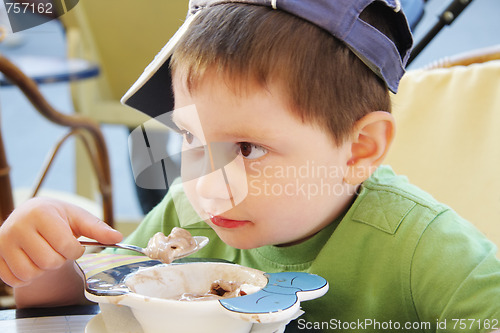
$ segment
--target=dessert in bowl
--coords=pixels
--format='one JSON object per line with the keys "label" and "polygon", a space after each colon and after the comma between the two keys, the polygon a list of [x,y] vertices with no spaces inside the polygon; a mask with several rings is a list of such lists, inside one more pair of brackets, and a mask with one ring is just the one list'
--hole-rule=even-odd
{"label": "dessert in bowl", "polygon": [[[323,278],[312,274],[292,272],[268,274],[258,270],[234,264],[215,262],[195,262],[182,264],[160,264],[145,268],[141,268],[129,274],[119,283],[122,293],[110,296],[87,289],[86,296],[89,300],[99,303],[104,323],[109,331],[115,331],[121,327],[125,327],[132,332],[154,333],[163,332],[209,332],[246,333],[258,328],[260,332],[282,332],[289,321],[301,314],[300,302],[322,296],[328,289],[328,283]],[[97,279],[91,276],[87,281]]]}

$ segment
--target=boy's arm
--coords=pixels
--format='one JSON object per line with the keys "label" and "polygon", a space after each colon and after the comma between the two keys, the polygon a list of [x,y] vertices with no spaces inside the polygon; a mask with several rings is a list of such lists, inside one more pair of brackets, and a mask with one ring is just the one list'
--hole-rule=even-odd
{"label": "boy's arm", "polygon": [[73,260],[69,260],[60,268],[53,271],[48,271],[28,285],[20,287],[14,288],[14,295],[17,308],[38,307],[43,307],[60,306],[85,303],[83,279],[75,269]]}
{"label": "boy's arm", "polygon": [[489,332],[500,329],[500,261],[497,257],[497,247],[487,239],[474,227],[469,223],[463,220],[450,210],[438,215],[435,220],[426,230],[420,239],[418,247],[413,256],[412,275],[412,297],[420,318],[438,319],[444,330],[439,332]]}
{"label": "boy's arm", "polygon": [[72,263],[84,253],[84,248],[76,239],[81,236],[85,236],[106,244],[119,242],[122,238],[121,234],[96,217],[81,208],[59,201],[42,198],[37,198],[28,201],[13,212],[0,228],[0,278],[7,284],[13,287],[18,307],[64,305],[81,301],[83,293],[82,281]]}

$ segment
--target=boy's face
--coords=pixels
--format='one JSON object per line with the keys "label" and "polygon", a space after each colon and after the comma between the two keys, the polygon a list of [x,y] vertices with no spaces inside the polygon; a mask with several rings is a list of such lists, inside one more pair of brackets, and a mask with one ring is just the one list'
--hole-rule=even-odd
{"label": "boy's face", "polygon": [[[174,78],[175,109],[173,119],[184,134],[183,151],[183,156],[183,171],[197,164],[204,165],[201,169],[213,168],[183,181],[185,193],[198,214],[212,227],[223,241],[233,247],[245,249],[268,245],[291,244],[308,238],[329,224],[351,204],[354,196],[353,186],[346,184],[343,179],[351,153],[351,146],[349,140],[337,147],[326,132],[311,124],[302,122],[288,110],[277,87],[271,84],[267,89],[255,86],[242,93],[234,93],[220,77],[209,71],[191,95],[177,74]],[[234,161],[223,170],[214,171],[212,156],[225,155],[234,153]],[[228,143],[221,146],[212,143]]]}

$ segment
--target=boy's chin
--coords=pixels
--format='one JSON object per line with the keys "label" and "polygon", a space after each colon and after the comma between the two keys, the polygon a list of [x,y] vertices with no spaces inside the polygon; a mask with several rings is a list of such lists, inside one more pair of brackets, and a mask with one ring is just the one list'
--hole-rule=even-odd
{"label": "boy's chin", "polygon": [[296,241],[281,242],[271,243],[266,243],[262,241],[262,238],[258,237],[258,239],[253,238],[248,236],[248,234],[243,234],[241,238],[234,237],[234,235],[228,235],[223,232],[219,232],[215,231],[219,237],[223,242],[231,247],[243,250],[247,250],[257,248],[264,246],[272,245],[280,247],[286,247],[300,243],[305,240],[303,239]]}
{"label": "boy's chin", "polygon": [[220,239],[226,244],[234,248],[240,249],[243,250],[247,250],[260,247],[265,245],[267,244],[261,244],[261,243],[243,235],[241,236],[243,237],[234,237],[234,235],[228,235],[223,232],[218,232],[216,229],[216,232]]}

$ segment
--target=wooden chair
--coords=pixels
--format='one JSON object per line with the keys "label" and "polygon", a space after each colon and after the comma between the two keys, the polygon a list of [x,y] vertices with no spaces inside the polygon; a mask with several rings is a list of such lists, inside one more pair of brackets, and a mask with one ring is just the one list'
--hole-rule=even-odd
{"label": "wooden chair", "polygon": [[500,163],[500,45],[440,60],[423,69],[409,71],[402,80],[399,91],[393,98],[393,113],[396,120],[396,137],[386,162],[391,165],[397,173],[408,176],[410,181],[430,193],[438,200],[450,206],[465,218],[473,223],[500,247],[500,175],[498,171]]}
{"label": "wooden chair", "polygon": [[[11,83],[19,88],[40,114],[50,121],[54,123],[68,128],[68,133],[60,140],[56,144],[45,166],[43,166],[41,174],[32,191],[30,197],[36,196],[40,191],[41,186],[50,167],[61,146],[70,137],[74,136],[80,139],[89,157],[99,185],[99,191],[102,197],[102,218],[112,227],[114,223],[110,169],[107,148],[101,131],[97,123],[84,116],[60,113],[50,105],[40,92],[36,84],[19,69],[6,58],[0,55],[0,70]],[[0,225],[14,209],[15,197],[10,181],[9,167],[0,130]],[[58,193],[58,198],[74,202],[77,198],[77,204],[82,203],[88,206],[87,201],[69,193]]]}
{"label": "wooden chair", "polygon": [[431,63],[423,68],[424,69],[428,70],[440,68],[451,68],[455,66],[466,66],[500,59],[500,45],[494,45],[489,47],[478,49],[448,57],[443,58]]}

